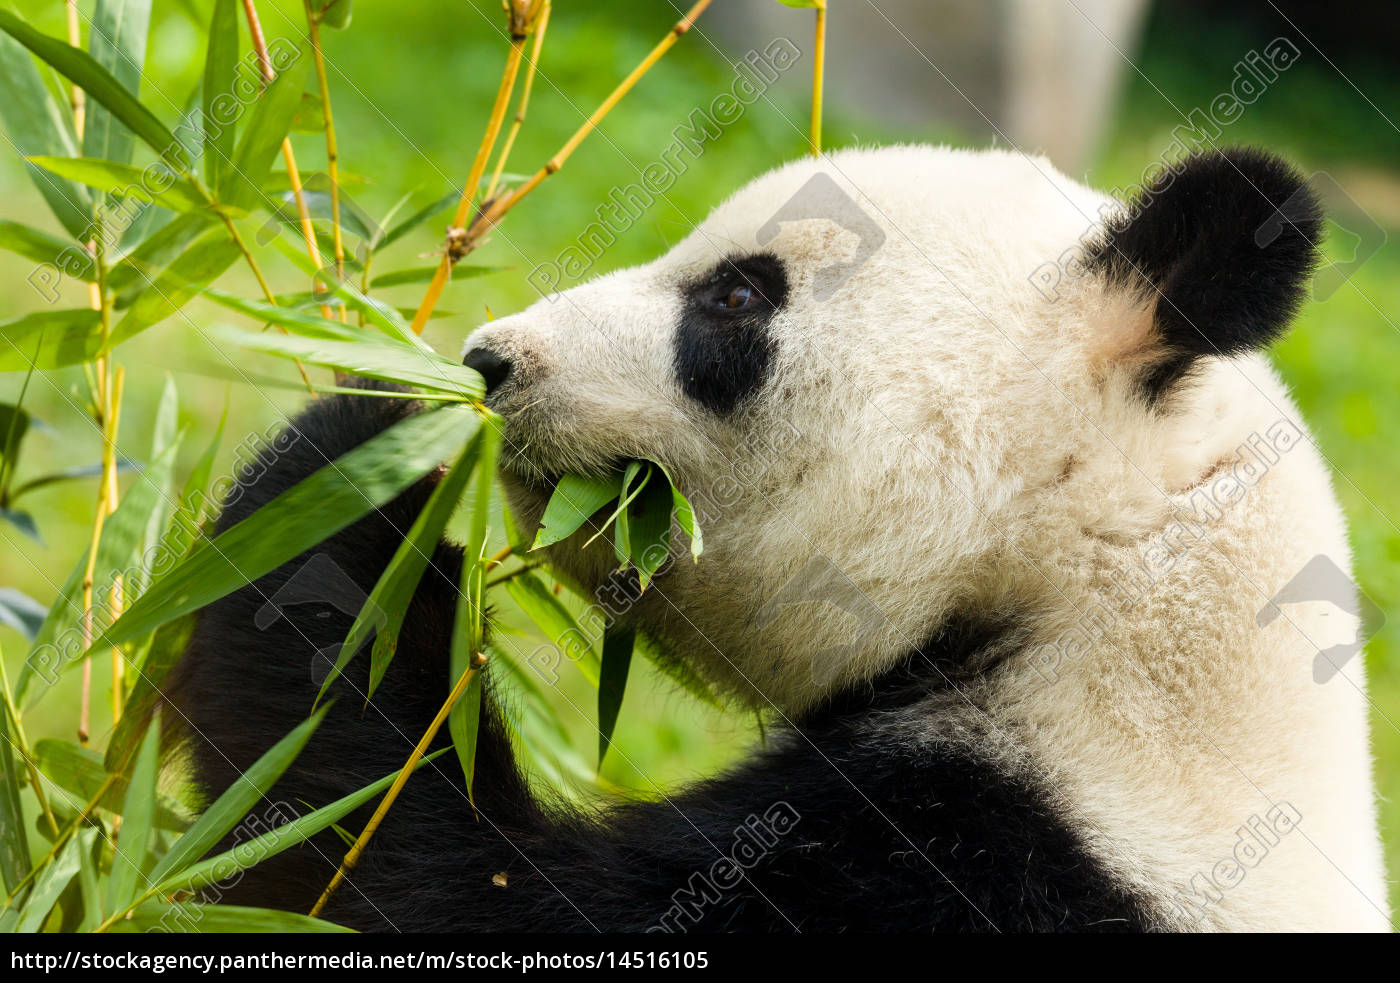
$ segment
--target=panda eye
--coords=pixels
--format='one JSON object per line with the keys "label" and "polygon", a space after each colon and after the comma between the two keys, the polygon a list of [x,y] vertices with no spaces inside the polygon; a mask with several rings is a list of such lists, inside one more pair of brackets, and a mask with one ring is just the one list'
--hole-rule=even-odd
{"label": "panda eye", "polygon": [[772,366],[776,342],[772,333],[772,322],[788,301],[789,279],[782,260],[769,252],[726,258],[695,279],[680,284],[681,295],[674,344],[674,370],[679,387],[688,396],[716,414],[725,415],[763,386]]}
{"label": "panda eye", "polygon": [[734,287],[720,302],[723,307],[733,310],[751,306],[756,302],[756,292],[748,284],[741,284]]}

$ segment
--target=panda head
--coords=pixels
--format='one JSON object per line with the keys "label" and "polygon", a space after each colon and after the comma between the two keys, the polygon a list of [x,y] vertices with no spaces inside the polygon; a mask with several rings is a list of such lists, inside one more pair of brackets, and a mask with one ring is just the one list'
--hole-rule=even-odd
{"label": "panda head", "polygon": [[[741,189],[663,257],[554,295],[471,334],[463,351],[489,382],[488,403],[506,419],[503,479],[521,524],[537,523],[559,474],[601,472],[635,457],[662,462],[697,507],[706,545],[699,563],[677,558],[635,602],[604,605],[738,697],[800,713],[836,690],[868,680],[955,623],[1039,616],[1059,603],[1044,563],[1073,565],[1094,540],[1139,536],[1162,516],[1161,489],[1188,489],[1210,465],[1202,430],[1229,428],[1230,386],[1211,367],[1249,359],[1283,330],[1302,298],[1321,224],[1316,203],[1295,171],[1263,152],[1235,151],[1198,154],[1167,168],[1130,203],[1120,203],[1061,176],[1046,160],[1009,152],[908,146],[844,152],[785,165]],[[551,561],[590,589],[608,586],[617,566],[608,545],[577,536],[552,548]]]}

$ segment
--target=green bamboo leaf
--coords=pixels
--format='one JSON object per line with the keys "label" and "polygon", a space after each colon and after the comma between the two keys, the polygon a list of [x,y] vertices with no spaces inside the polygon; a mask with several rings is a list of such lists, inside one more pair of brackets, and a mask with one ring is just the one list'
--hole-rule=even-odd
{"label": "green bamboo leaf", "polygon": [[401,421],[297,484],[215,539],[203,542],[172,570],[155,581],[92,646],[90,650],[137,638],[173,619],[204,606],[260,578],[385,503],[457,451],[474,428],[476,416],[465,408],[451,406],[427,410]]}
{"label": "green bamboo leaf", "polygon": [[[643,462],[631,461],[624,472],[622,484],[623,494],[616,509],[610,519],[614,524],[614,551],[617,558],[625,567],[632,555],[630,523],[630,515],[633,502],[649,485],[653,470]],[[586,546],[603,533],[604,523],[585,544]]]}
{"label": "green bamboo leaf", "polygon": [[292,131],[299,133],[320,133],[324,131],[326,123],[324,105],[318,93],[302,92],[301,100],[292,123]]}
{"label": "green bamboo leaf", "polygon": [[[343,231],[367,243],[373,238],[375,227],[374,222],[365,215],[350,201],[342,200],[340,204],[341,227]],[[296,226],[297,238],[301,238],[299,206],[294,192],[289,189],[271,196],[270,201],[264,203],[272,213],[273,217],[286,226]],[[334,213],[331,194],[327,191],[314,191],[303,188],[302,195],[309,216],[314,220],[321,220],[329,228],[333,228]],[[324,119],[321,124],[313,128],[314,133],[324,130]]]}
{"label": "green bamboo leaf", "polygon": [[181,871],[198,860],[236,826],[269,791],[300,752],[322,721],[329,706],[321,708],[266,752],[223,793],[175,843],[152,870],[149,880],[156,884]]}
{"label": "green bamboo leaf", "polygon": [[[76,156],[78,151],[69,116],[59,105],[43,81],[33,60],[25,49],[7,34],[0,32],[0,93],[0,114],[12,144],[21,157],[33,155]],[[63,227],[78,241],[87,241],[91,234],[93,203],[86,189],[25,163],[26,171]]]}
{"label": "green bamboo leaf", "polygon": [[[90,24],[89,51],[94,61],[109,72],[116,81],[134,96],[139,93],[145,59],[150,20],[151,0],[97,0]],[[131,159],[133,141],[130,131],[114,118],[102,103],[98,102],[87,112],[83,137],[83,154],[88,157],[100,158],[123,163]]]}
{"label": "green bamboo leaf", "polygon": [[219,904],[175,903],[150,902],[139,907],[130,916],[113,924],[109,931],[121,934],[150,932],[247,933],[352,933],[352,930],[321,919],[285,911]]}
{"label": "green bamboo leaf", "polygon": [[497,703],[512,742],[518,743],[540,771],[540,778],[555,787],[566,787],[572,783],[594,783],[598,777],[592,760],[585,760],[559,716],[558,710],[540,685],[540,674],[536,668],[524,668],[520,660],[492,645],[488,652],[494,676],[500,684],[518,689],[520,698],[503,700]]}
{"label": "green bamboo leaf", "polygon": [[[400,769],[359,790],[226,851],[193,864],[178,872],[173,872],[151,890],[150,894],[168,895],[177,891],[197,891],[211,884],[229,879],[246,870],[308,840],[387,790],[398,776]],[[449,749],[444,748],[424,756],[418,763],[414,771],[434,761]]]}
{"label": "green bamboo leaf", "polygon": [[30,162],[51,172],[104,192],[145,202],[152,202],[173,211],[184,212],[207,208],[211,203],[192,183],[173,174],[161,165],[154,164],[144,169],[110,160],[85,157],[77,158],[45,156],[29,158]]}
{"label": "green bamboo leaf", "polygon": [[136,679],[126,699],[122,716],[114,727],[103,760],[103,767],[110,773],[124,774],[129,767],[131,757],[139,747],[139,738],[143,723],[161,702],[166,680],[186,650],[193,631],[196,615],[191,613],[166,624],[156,630],[149,644],[144,647],[139,656],[129,661],[127,673]]}
{"label": "green bamboo leaf", "polygon": [[0,372],[50,369],[92,360],[101,348],[99,312],[88,308],[36,312],[0,323]]}
{"label": "green bamboo leaf", "polygon": [[120,310],[129,307],[143,292],[152,287],[160,274],[171,262],[183,253],[196,238],[207,230],[216,217],[211,211],[199,211],[181,214],[143,240],[138,246],[111,269],[108,279],[108,286],[116,295],[114,306]]}
{"label": "green bamboo leaf", "polygon": [[333,668],[323,683],[317,697],[318,702],[371,635],[375,635],[366,701],[371,698],[395,654],[398,630],[417,586],[465,489],[479,445],[479,437],[470,441],[445,476],[440,480],[371,591],[350,629]]}
{"label": "green bamboo leaf", "polygon": [[635,632],[631,629],[622,629],[613,624],[604,632],[598,693],[599,749],[598,766],[601,771],[604,758],[612,740],[623,699],[634,648]]}
{"label": "green bamboo leaf", "polygon": [[390,245],[434,216],[439,214],[460,201],[461,194],[460,190],[454,190],[431,202],[411,215],[389,230],[375,246],[379,248]]}
{"label": "green bamboo leaf", "polygon": [[[371,288],[376,289],[407,284],[417,284],[430,282],[437,271],[437,266],[431,266],[393,271],[376,276],[372,279]],[[488,275],[507,270],[510,267],[458,264],[452,268],[451,279],[460,280]]]}
{"label": "green bamboo leaf", "polygon": [[6,462],[9,468],[13,469],[17,461],[22,443],[31,425],[31,415],[20,406],[8,403],[0,403],[0,461]]}
{"label": "green bamboo leaf", "polygon": [[[71,742],[52,738],[42,738],[35,742],[33,753],[35,764],[44,775],[67,794],[55,800],[55,804],[64,799],[76,804],[91,800],[111,776],[115,776],[99,801],[98,808],[117,812],[128,787],[127,777],[117,772],[108,772],[99,753]],[[162,830],[181,831],[189,826],[188,820],[179,804],[161,793],[157,798],[155,825]],[[134,735],[139,738],[145,727],[142,720]],[[132,754],[141,747],[137,742]]]}
{"label": "green bamboo leaf", "polygon": [[61,894],[78,873],[83,859],[81,840],[74,836],[64,847],[55,858],[36,878],[34,885],[22,907],[20,921],[14,930],[18,933],[28,934],[40,931]]}
{"label": "green bamboo leaf", "polygon": [[638,575],[640,588],[645,591],[652,577],[669,556],[673,501],[672,490],[658,473],[627,510],[631,537],[628,547],[628,556]]}
{"label": "green bamboo leaf", "polygon": [[43,545],[43,541],[33,517],[29,513],[4,508],[0,508],[0,519],[10,523],[36,543]]}
{"label": "green bamboo leaf", "polygon": [[185,156],[183,148],[170,130],[105,68],[86,53],[64,42],[41,33],[9,11],[0,10],[0,28],[83,90],[144,141],[178,172],[183,172]]}
{"label": "green bamboo leaf", "polygon": [[[93,598],[107,598],[117,575],[122,574],[135,585],[142,567],[141,542],[149,514],[156,508],[161,498],[168,495],[171,477],[178,454],[178,446],[172,446],[147,466],[140,481],[133,482],[114,513],[104,523],[95,564]],[[78,654],[83,607],[81,585],[86,571],[86,559],[85,555],[78,559],[54,602],[30,649],[17,682],[17,697],[23,700],[34,676],[42,670],[45,680],[54,680],[69,658]],[[93,633],[104,627],[107,605],[96,605]]]}
{"label": "green bamboo leaf", "polygon": [[158,713],[152,719],[135,761],[122,809],[122,823],[106,893],[108,910],[120,909],[135,899],[146,882],[142,875],[155,819],[159,762],[160,726]]}
{"label": "green bamboo leaf", "polygon": [[237,0],[215,0],[209,28],[209,38],[204,69],[202,91],[202,110],[205,143],[204,170],[208,186],[215,189],[225,186],[224,174],[234,158],[236,112],[227,111],[237,105],[233,93],[239,45]]}
{"label": "green bamboo leaf", "polygon": [[303,251],[300,242],[295,246],[279,237],[274,241],[279,250],[305,273],[323,286],[327,294],[342,301],[348,306],[364,314],[367,320],[393,339],[406,342],[415,347],[431,350],[419,337],[410,330],[409,321],[393,308],[369,297],[336,274],[333,266],[317,268]]}
{"label": "green bamboo leaf", "polygon": [[593,515],[610,502],[620,497],[622,489],[622,475],[618,473],[599,476],[582,476],[570,473],[561,478],[547,505],[540,528],[531,549],[538,549],[566,539],[580,528]]}
{"label": "green bamboo leaf", "polygon": [[231,167],[224,172],[224,182],[217,188],[217,197],[224,204],[239,208],[251,208],[262,196],[261,187],[268,176],[283,141],[289,132],[299,104],[309,59],[299,47],[289,63],[267,87],[254,105],[242,134],[236,144]]}
{"label": "green bamboo leaf", "polygon": [[172,315],[231,266],[240,256],[240,250],[223,229],[216,227],[208,230],[162,271],[149,288],[139,295],[113,329],[108,348],[115,347]]}
{"label": "green bamboo leaf", "polygon": [[37,601],[14,588],[0,588],[0,624],[4,624],[22,633],[28,639],[32,641],[47,614],[47,609]]}
{"label": "green bamboo leaf", "polygon": [[[456,606],[449,663],[448,684],[454,685],[485,647],[485,555],[491,492],[501,440],[498,420],[489,420],[480,432],[468,535],[464,546],[459,598]],[[448,714],[449,730],[467,786],[469,801],[474,802],[474,768],[484,684],[482,672],[477,672],[469,682],[466,690]]]}
{"label": "green bamboo leaf", "polygon": [[702,531],[690,502],[680,491],[667,468],[658,462],[651,462],[665,477],[672,490],[672,516],[691,541],[691,552],[693,561],[697,561],[703,551]]}
{"label": "green bamboo leaf", "polygon": [[96,280],[95,264],[86,251],[73,242],[13,221],[0,220],[0,248],[14,252],[36,262],[61,266],[65,275],[89,281]]}
{"label": "green bamboo leaf", "polygon": [[[328,338],[287,336],[215,329],[209,333],[218,341],[246,350],[331,368],[347,373],[455,395],[464,400],[478,400],[484,395],[484,384],[477,372],[435,353],[408,345],[373,339],[361,334],[357,340],[337,340]],[[291,328],[293,324],[303,324],[308,315],[302,312],[276,313],[287,309],[268,306],[269,320]]]}
{"label": "green bamboo leaf", "polygon": [[505,582],[506,591],[524,612],[565,655],[568,659],[576,664],[589,682],[597,686],[599,658],[592,641],[574,616],[534,572],[525,572]]}
{"label": "green bamboo leaf", "polygon": [[[15,487],[10,496],[11,502],[39,488],[67,481],[88,479],[98,477],[103,473],[103,464],[99,461],[37,476],[21,483]],[[123,459],[117,462],[115,469],[119,475],[141,470],[135,462]]]}
{"label": "green bamboo leaf", "polygon": [[102,895],[99,879],[99,829],[94,826],[89,826],[76,833],[76,838],[80,845],[80,867],[78,876],[83,907],[83,915],[77,931],[90,932],[100,924],[103,910]]}
{"label": "green bamboo leaf", "polygon": [[322,24],[330,29],[342,30],[348,27],[352,18],[353,0],[327,0],[320,6],[319,17]]}
{"label": "green bamboo leaf", "polygon": [[17,890],[30,868],[30,856],[19,788],[22,765],[8,708],[10,700],[0,701],[0,773],[0,877],[8,894]]}
{"label": "green bamboo leaf", "polygon": [[299,335],[341,341],[350,341],[364,338],[363,332],[355,332],[345,324],[314,312],[297,308],[291,305],[274,305],[255,300],[247,299],[212,288],[206,288],[203,293],[210,299],[229,309],[242,313],[260,322],[275,324]]}

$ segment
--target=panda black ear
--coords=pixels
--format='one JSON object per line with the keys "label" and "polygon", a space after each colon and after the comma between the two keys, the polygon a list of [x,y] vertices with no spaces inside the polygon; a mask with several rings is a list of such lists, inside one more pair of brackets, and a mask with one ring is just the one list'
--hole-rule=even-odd
{"label": "panda black ear", "polygon": [[1108,279],[1110,286],[1140,293],[1151,311],[1155,339],[1142,387],[1150,401],[1161,397],[1202,356],[1235,354],[1267,345],[1282,334],[1304,300],[1306,285],[1316,261],[1323,214],[1316,196],[1296,169],[1275,155],[1257,149],[1234,149],[1197,154],[1166,170],[1129,205],[1126,213],[1108,222],[1100,239],[1086,250],[1086,267]]}

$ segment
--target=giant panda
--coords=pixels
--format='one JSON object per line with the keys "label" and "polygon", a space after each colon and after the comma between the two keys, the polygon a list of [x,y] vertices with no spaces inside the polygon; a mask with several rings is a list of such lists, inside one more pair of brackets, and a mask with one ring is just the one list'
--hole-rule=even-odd
{"label": "giant panda", "polygon": [[[1351,610],[1347,532],[1326,464],[1262,350],[1282,333],[1304,299],[1321,229],[1318,204],[1291,166],[1257,149],[1200,152],[1165,166],[1128,202],[1095,192],[1023,153],[897,145],[794,161],[752,181],[654,263],[603,275],[474,331],[462,349],[505,424],[501,477],[520,522],[537,523],[558,477],[640,457],[660,462],[701,502],[705,553],[673,563],[617,617],[771,725],[765,743],[729,772],[662,795],[593,812],[546,797],[521,775],[488,678],[472,808],[452,758],[416,773],[324,916],[360,930],[968,931],[1347,930],[1389,927],[1360,657],[1318,670],[1319,654]],[[268,625],[267,601],[331,569],[364,597],[432,490],[433,475],[312,551],[203,611],[170,692],[197,786],[211,797],[307,715],[318,686],[310,661],[345,637],[356,604],[289,605]],[[410,607],[389,676],[365,705],[366,659],[355,660],[320,731],[266,799],[296,807],[324,804],[398,768],[443,701],[461,550],[442,542]],[[340,395],[316,399],[256,462],[219,522],[222,529],[413,410],[407,401]],[[327,884],[345,844],[326,834],[224,884],[219,900],[307,910]],[[548,552],[560,574],[599,592],[616,579],[611,551],[573,537]],[[1320,562],[1334,578],[1315,590],[1297,578]],[[336,595],[329,578],[309,595]]]}

